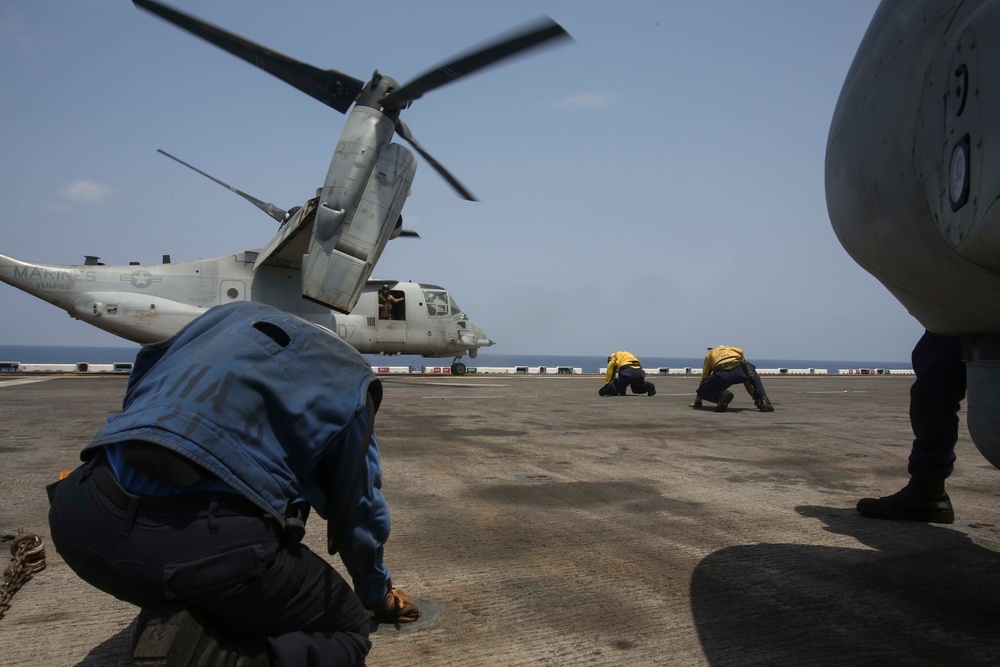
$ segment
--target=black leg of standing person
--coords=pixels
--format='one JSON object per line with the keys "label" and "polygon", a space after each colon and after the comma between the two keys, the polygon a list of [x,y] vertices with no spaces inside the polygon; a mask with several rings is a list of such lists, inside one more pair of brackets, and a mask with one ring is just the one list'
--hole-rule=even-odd
{"label": "black leg of standing person", "polygon": [[910,480],[906,487],[891,496],[861,499],[857,506],[858,512],[867,517],[901,520],[912,520],[939,523],[953,523],[954,514],[950,498],[945,491],[945,481],[953,470],[959,423],[958,413],[966,392],[966,369],[961,360],[961,343],[959,338],[925,332],[913,351],[911,358],[916,378],[911,388],[909,413],[914,439],[908,463]]}

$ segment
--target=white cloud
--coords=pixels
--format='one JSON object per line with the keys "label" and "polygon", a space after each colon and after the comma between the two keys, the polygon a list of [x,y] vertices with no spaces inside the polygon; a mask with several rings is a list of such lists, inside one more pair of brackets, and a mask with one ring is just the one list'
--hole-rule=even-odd
{"label": "white cloud", "polygon": [[613,106],[615,102],[614,96],[610,94],[590,93],[579,93],[565,98],[558,103],[556,107],[563,108],[577,108],[592,109],[605,108]]}
{"label": "white cloud", "polygon": [[114,197],[118,192],[110,187],[94,181],[76,180],[59,190],[60,197],[74,201],[85,203],[96,204],[104,203]]}

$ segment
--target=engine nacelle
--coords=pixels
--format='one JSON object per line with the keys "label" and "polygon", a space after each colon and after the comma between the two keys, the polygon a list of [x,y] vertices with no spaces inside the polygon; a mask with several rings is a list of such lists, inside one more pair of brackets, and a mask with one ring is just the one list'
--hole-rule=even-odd
{"label": "engine nacelle", "polygon": [[1000,193],[1000,86],[994,85],[990,68],[1000,48],[1000,7],[996,3],[952,0],[925,0],[918,2],[883,2],[876,12],[848,74],[831,125],[826,156],[826,189],[828,209],[835,233],[852,258],[883,283],[924,326],[935,333],[954,335],[1000,332],[1000,203],[996,203]]}
{"label": "engine nacelle", "polygon": [[377,110],[359,106],[352,111],[331,163],[317,210],[313,236],[302,262],[302,287],[304,296],[344,313],[352,310],[397,223],[415,174],[416,160],[412,153],[402,145],[389,143],[395,122]]}

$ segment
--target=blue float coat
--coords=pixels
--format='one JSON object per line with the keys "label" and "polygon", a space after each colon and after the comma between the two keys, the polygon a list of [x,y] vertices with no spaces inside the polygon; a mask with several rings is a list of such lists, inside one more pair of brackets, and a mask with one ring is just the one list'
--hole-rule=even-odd
{"label": "blue float coat", "polygon": [[323,519],[337,506],[350,485],[350,460],[365,446],[367,465],[361,470],[360,493],[345,522],[340,553],[364,602],[369,585],[383,592],[390,575],[382,562],[382,547],[389,534],[389,511],[381,492],[381,467],[374,435],[369,443],[361,442],[366,421],[366,397],[370,391],[378,402],[382,387],[363,357],[328,330],[263,304],[239,302],[215,307],[170,339],[143,347],[136,358],[121,412],[112,418],[80,455],[86,461],[107,445],[138,439],[169,448],[196,462],[266,512],[283,522],[288,503],[305,498]]}

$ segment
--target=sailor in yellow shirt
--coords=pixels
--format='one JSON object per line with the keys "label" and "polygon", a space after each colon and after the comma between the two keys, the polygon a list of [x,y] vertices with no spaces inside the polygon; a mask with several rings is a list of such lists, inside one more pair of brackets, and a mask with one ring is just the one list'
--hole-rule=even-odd
{"label": "sailor in yellow shirt", "polygon": [[755,366],[746,360],[742,349],[729,346],[719,346],[709,349],[705,357],[701,379],[694,402],[691,407],[700,408],[703,400],[716,403],[716,412],[724,412],[735,396],[728,389],[732,386],[741,382],[753,399],[756,406],[761,412],[772,412],[774,408],[767,396],[759,376],[756,372]]}
{"label": "sailor in yellow shirt", "polygon": [[646,374],[637,358],[628,351],[622,350],[609,356],[605,385],[599,391],[600,396],[623,396],[630,386],[634,394],[645,394],[649,396],[655,395],[656,391],[653,384],[645,380]]}

